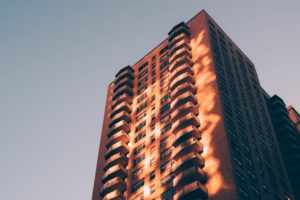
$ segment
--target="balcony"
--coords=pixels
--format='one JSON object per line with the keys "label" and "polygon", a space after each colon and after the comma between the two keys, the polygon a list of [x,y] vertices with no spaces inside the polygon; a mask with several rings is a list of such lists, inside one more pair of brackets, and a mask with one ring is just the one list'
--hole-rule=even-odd
{"label": "balcony", "polygon": [[103,197],[107,194],[114,191],[115,190],[119,190],[122,194],[126,189],[126,184],[121,178],[117,177],[105,183],[102,187],[100,191],[100,195]]}
{"label": "balcony", "polygon": [[129,113],[131,113],[132,107],[131,109],[131,104],[130,106],[127,102],[123,102],[121,103],[115,107],[113,111],[111,112],[110,117],[111,118],[112,118],[117,114],[123,111],[125,111]]}
{"label": "balcony", "polygon": [[182,48],[177,50],[172,54],[173,55],[169,57],[169,61],[171,64],[178,59],[183,56],[185,56],[183,55],[190,57],[188,58],[192,58],[192,56],[189,48],[185,47]]}
{"label": "balcony", "polygon": [[196,107],[193,103],[189,102],[186,102],[186,103],[182,105],[177,107],[171,114],[171,118],[173,122],[177,121],[179,118],[183,117],[187,114],[189,113],[193,113],[194,115],[198,115],[199,113],[198,109]]}
{"label": "balcony", "polygon": [[193,66],[193,61],[192,63],[191,57],[190,57],[186,55],[182,55],[182,56],[177,58],[173,63],[170,63],[169,70],[170,68],[170,72],[172,72],[182,65],[184,64],[188,64],[189,66]]}
{"label": "balcony", "polygon": [[183,187],[183,188],[176,192],[174,196],[174,200],[184,200],[199,199],[203,199],[203,200],[208,198],[208,192],[204,185],[200,182],[199,181],[195,181],[191,183]]}
{"label": "balcony", "polygon": [[176,176],[177,175],[186,169],[190,168],[192,166],[197,166],[201,168],[204,167],[204,160],[202,156],[198,153],[194,152],[192,152],[183,156],[176,161],[174,163],[173,168],[173,172]]}
{"label": "balcony", "polygon": [[122,142],[127,144],[129,142],[129,138],[128,134],[124,131],[123,132],[122,130],[112,135],[108,140],[106,146],[108,148],[112,145],[117,142],[122,141]]}
{"label": "balcony", "polygon": [[180,34],[173,38],[173,39],[169,44],[169,49],[172,49],[174,45],[181,41],[184,41],[186,43],[190,43],[190,39],[188,38],[186,34],[182,33]]}
{"label": "balcony", "polygon": [[105,159],[107,159],[113,155],[119,153],[120,153],[124,155],[125,155],[129,152],[129,148],[127,144],[126,144],[121,141],[118,142],[114,144],[109,148],[105,154]]}
{"label": "balcony", "polygon": [[171,106],[170,107],[173,112],[178,106],[179,106],[183,104],[184,104],[189,101],[196,105],[197,105],[198,102],[196,98],[192,92],[188,91],[185,92],[179,95],[176,99],[171,102]]}
{"label": "balcony", "polygon": [[111,109],[113,109],[120,104],[120,103],[125,102],[128,104],[132,104],[132,97],[131,97],[127,94],[125,93],[121,95],[115,99],[112,103]]}
{"label": "balcony", "polygon": [[109,157],[109,159],[104,162],[104,171],[107,171],[110,167],[115,165],[118,164],[125,166],[128,164],[128,159],[125,155],[121,153],[116,153],[118,154],[115,154]]}
{"label": "balcony", "polygon": [[109,193],[104,196],[103,200],[126,200],[125,196],[120,191],[116,190],[113,190],[115,191]]}
{"label": "balcony", "polygon": [[129,112],[123,111],[119,113],[114,116],[111,120],[110,125],[109,123],[109,128],[113,127],[112,126],[120,121],[124,120],[125,121],[128,123],[132,122],[131,121],[131,116],[127,113]]}
{"label": "balcony", "polygon": [[178,86],[182,84],[187,82],[190,83],[195,84],[195,80],[192,74],[191,74],[187,72],[184,73],[176,77],[170,84],[171,91],[175,89]]}
{"label": "balcony", "polygon": [[176,147],[182,142],[191,137],[193,137],[197,139],[200,139],[201,137],[201,133],[198,128],[192,125],[191,125],[181,130],[176,133],[173,139],[173,146]]}
{"label": "balcony", "polygon": [[174,52],[184,47],[187,47],[185,48],[189,49],[190,52],[191,48],[190,44],[186,42],[183,40],[180,41],[173,45],[171,49],[169,49],[169,56],[172,56]]}
{"label": "balcony", "polygon": [[190,113],[181,118],[174,122],[176,123],[173,124],[172,131],[174,133],[175,133],[179,130],[184,128],[190,125],[195,125],[193,126],[199,127],[200,125],[200,121],[197,116],[196,116],[192,113]]}
{"label": "balcony", "polygon": [[125,85],[129,86],[127,87],[133,88],[134,84],[132,80],[133,79],[131,79],[127,77],[126,78],[121,80],[122,81],[119,81],[117,85],[114,86],[113,91],[115,92],[121,87]]}
{"label": "balcony", "polygon": [[174,185],[176,190],[185,185],[194,181],[198,181],[202,183],[206,181],[206,175],[204,171],[201,168],[192,166],[191,168],[184,170],[176,176],[175,177],[173,180],[173,185]]}
{"label": "balcony", "polygon": [[191,35],[189,33],[189,27],[183,22],[180,23],[176,25],[170,30],[168,34],[169,34],[169,36],[168,41],[171,42],[172,42],[173,39],[177,36],[183,33],[187,35],[187,36]]}
{"label": "balcony", "polygon": [[134,78],[134,70],[129,66],[126,67],[122,69],[116,74],[116,78],[114,82],[116,86],[122,79],[123,79],[127,77],[131,79],[132,81]]}
{"label": "balcony", "polygon": [[123,130],[124,132],[128,133],[130,131],[130,127],[126,121],[123,120],[113,125],[109,130],[107,136],[110,137],[115,133],[116,133]]}
{"label": "balcony", "polygon": [[196,89],[195,88],[192,84],[187,82],[188,83],[183,83],[183,84],[178,86],[175,90],[171,91],[171,92],[170,96],[172,101],[173,101],[180,95],[188,91],[189,91],[194,94],[196,93]]}
{"label": "balcony", "polygon": [[129,94],[127,95],[132,96],[133,94],[132,88],[131,88],[127,85],[125,85],[119,88],[118,89],[114,94],[112,100],[114,100],[118,97],[123,94]]}
{"label": "balcony", "polygon": [[181,143],[176,147],[172,153],[172,155],[173,159],[177,160],[184,155],[186,155],[188,153],[194,151],[192,152],[202,153],[203,151],[203,145],[196,139],[192,137]]}
{"label": "balcony", "polygon": [[102,178],[102,182],[104,183],[111,179],[116,178],[114,177],[119,177],[123,179],[125,179],[127,177],[128,173],[127,169],[125,168],[121,165],[116,165],[111,167],[103,174]]}
{"label": "balcony", "polygon": [[171,73],[169,77],[170,77],[170,82],[174,80],[175,78],[185,72],[187,72],[191,74],[192,75],[194,75],[194,73],[191,65],[190,65],[186,63],[183,64],[179,66],[174,70]]}

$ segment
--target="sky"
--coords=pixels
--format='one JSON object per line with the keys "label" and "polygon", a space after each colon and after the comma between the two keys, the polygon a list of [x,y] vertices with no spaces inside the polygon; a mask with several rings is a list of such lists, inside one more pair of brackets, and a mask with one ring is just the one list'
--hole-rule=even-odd
{"label": "sky", "polygon": [[0,200],[22,200],[86,200],[91,199],[105,103],[107,86],[114,78],[119,69],[129,64],[132,65],[167,37],[167,33],[173,26],[182,21],[187,21],[204,8],[251,60],[255,65],[262,85],[270,95],[277,94],[283,98],[288,106],[292,104],[300,112],[300,92],[299,85],[300,63],[300,28],[299,24],[300,14],[300,0],[273,0],[266,1],[256,0],[246,1],[228,0],[224,1],[210,0],[154,0],[148,1],[140,0],[0,0],[0,176]]}

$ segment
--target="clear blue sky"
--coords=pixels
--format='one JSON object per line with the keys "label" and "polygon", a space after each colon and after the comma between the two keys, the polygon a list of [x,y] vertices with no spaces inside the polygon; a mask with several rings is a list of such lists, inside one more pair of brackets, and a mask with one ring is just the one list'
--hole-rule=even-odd
{"label": "clear blue sky", "polygon": [[207,11],[255,64],[263,87],[271,94],[275,93],[283,97],[287,104],[292,104],[300,111],[300,93],[299,84],[300,66],[299,62],[300,51],[299,0],[289,1],[276,0],[268,1],[254,0],[248,1],[180,0],[80,0],[0,0],[0,7],[0,167],[0,200],[87,200],[91,199],[106,93],[106,88],[120,68],[128,64],[133,64],[165,38],[171,27],[181,21],[187,21],[202,9]]}

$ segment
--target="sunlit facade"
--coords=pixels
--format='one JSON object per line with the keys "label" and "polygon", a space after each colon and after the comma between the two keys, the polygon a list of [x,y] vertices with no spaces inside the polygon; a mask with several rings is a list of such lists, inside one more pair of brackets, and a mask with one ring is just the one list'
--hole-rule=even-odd
{"label": "sunlit facade", "polygon": [[178,200],[207,199],[216,200],[253,199],[276,200],[294,198],[291,189],[274,133],[269,114],[253,63],[243,53],[211,18],[205,11],[202,11],[186,23],[182,22],[173,27],[165,40],[132,66],[126,66],[117,73],[114,81],[109,85],[108,90],[93,195],[93,200],[148,200],[157,199],[167,200],[171,199]]}

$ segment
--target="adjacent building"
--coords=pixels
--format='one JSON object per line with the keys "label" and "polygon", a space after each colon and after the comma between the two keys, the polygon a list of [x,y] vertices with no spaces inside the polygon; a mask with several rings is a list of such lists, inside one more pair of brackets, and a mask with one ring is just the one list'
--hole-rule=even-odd
{"label": "adjacent building", "polygon": [[116,74],[115,79],[108,87],[107,97],[100,146],[92,200],[147,200],[158,199],[167,200],[171,199],[178,200],[206,199],[217,200],[223,199],[230,200],[240,199],[269,200],[295,199],[292,190],[278,144],[266,102],[253,64],[247,57],[206,12],[203,10],[186,23],[182,22],[171,28],[167,38],[134,65],[124,67]]}

